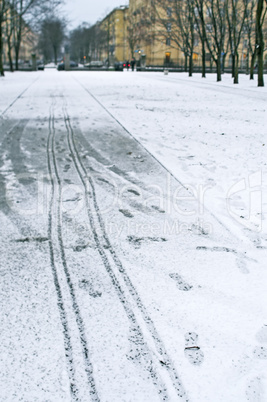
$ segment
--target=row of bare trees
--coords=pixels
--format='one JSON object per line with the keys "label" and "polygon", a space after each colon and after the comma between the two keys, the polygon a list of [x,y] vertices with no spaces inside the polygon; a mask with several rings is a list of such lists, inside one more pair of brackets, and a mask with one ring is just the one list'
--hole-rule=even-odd
{"label": "row of bare trees", "polygon": [[45,19],[40,24],[38,47],[39,52],[42,54],[44,62],[47,63],[53,60],[56,66],[59,60],[59,56],[61,55],[61,49],[66,38],[66,27],[67,23],[64,18],[60,18],[54,15],[46,15]]}
{"label": "row of bare trees", "polygon": [[84,23],[71,32],[69,36],[70,50],[70,55],[72,59],[81,62],[89,62],[93,60],[102,60],[103,56],[109,53],[109,41],[111,33],[108,24],[106,29],[101,28],[99,24],[97,24],[90,26]]}
{"label": "row of bare trees", "polygon": [[[33,31],[37,32],[39,27],[42,23],[43,19],[50,15],[52,15],[61,2],[60,0],[0,0],[0,75],[3,76],[4,72],[3,59],[4,43],[7,48],[7,52],[10,71],[18,70],[19,66],[19,57],[23,38]],[[13,57],[15,61],[13,64]]]}
{"label": "row of bare trees", "polygon": [[250,58],[250,75],[253,79],[253,72],[255,64],[257,63],[258,73],[258,86],[263,86],[263,70],[264,62],[263,58],[264,50],[264,35],[266,38],[266,31],[264,31],[264,23],[267,10],[267,0],[174,0],[170,1],[166,0],[152,0],[153,10],[153,21],[157,30],[157,39],[165,38],[170,40],[173,47],[177,48],[182,51],[185,57],[185,67],[187,70],[187,63],[189,59],[189,74],[191,77],[193,70],[193,58],[195,49],[201,48],[202,60],[202,76],[205,78],[207,53],[216,66],[217,76],[217,81],[221,81],[221,75],[223,71],[227,53],[232,58],[232,72],[234,79],[234,83],[238,83],[238,76],[240,56],[240,47],[245,45],[246,49],[246,63]]}

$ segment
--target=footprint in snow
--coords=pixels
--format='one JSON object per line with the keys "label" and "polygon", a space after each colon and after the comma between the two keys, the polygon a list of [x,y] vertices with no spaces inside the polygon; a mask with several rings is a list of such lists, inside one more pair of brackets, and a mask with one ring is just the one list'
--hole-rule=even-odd
{"label": "footprint in snow", "polygon": [[264,389],[261,378],[257,377],[253,378],[252,378],[247,385],[246,390],[246,400],[252,402],[262,402],[265,400],[264,397]]}
{"label": "footprint in snow", "polygon": [[263,360],[267,360],[267,348],[262,346],[256,346],[253,352],[255,358]]}
{"label": "footprint in snow", "polygon": [[170,275],[169,273],[170,278],[174,280],[175,281],[177,286],[179,290],[186,291],[187,291],[191,290],[193,286],[190,285],[184,281],[184,280],[179,274],[175,273],[171,273]]}
{"label": "footprint in snow", "polygon": [[137,191],[133,189],[128,189],[127,191],[137,196],[140,196],[140,193]]}
{"label": "footprint in snow", "polygon": [[204,359],[204,353],[203,353],[198,345],[198,336],[199,335],[194,332],[189,332],[185,334],[185,347],[184,351],[185,355],[191,364],[195,365],[199,365],[198,366],[202,364]]}
{"label": "footprint in snow", "polygon": [[102,292],[101,292],[94,287],[92,283],[84,279],[79,281],[79,286],[82,290],[83,289],[88,292],[91,297],[95,298],[100,297],[102,296]]}
{"label": "footprint in snow", "polygon": [[63,169],[64,172],[68,172],[70,168],[70,165],[68,164],[67,163],[64,167],[64,171]]}
{"label": "footprint in snow", "polygon": [[133,218],[134,216],[129,210],[121,209],[119,209],[119,213],[120,211],[125,217],[129,218]]}
{"label": "footprint in snow", "polygon": [[151,205],[151,207],[155,210],[160,213],[165,213],[165,211],[159,207],[155,205]]}

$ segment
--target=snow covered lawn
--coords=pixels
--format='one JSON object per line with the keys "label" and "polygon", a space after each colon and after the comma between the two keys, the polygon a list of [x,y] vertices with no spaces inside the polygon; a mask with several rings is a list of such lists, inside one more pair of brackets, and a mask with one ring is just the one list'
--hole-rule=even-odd
{"label": "snow covered lawn", "polygon": [[267,87],[257,88],[257,82],[240,75],[240,85],[234,85],[227,74],[219,84],[213,74],[204,79],[197,75],[129,72],[61,72],[47,69],[43,72],[6,74],[0,81],[0,218],[1,249],[0,274],[1,281],[0,401],[67,401],[148,402],[158,400],[208,402],[267,401],[267,156],[266,129]]}

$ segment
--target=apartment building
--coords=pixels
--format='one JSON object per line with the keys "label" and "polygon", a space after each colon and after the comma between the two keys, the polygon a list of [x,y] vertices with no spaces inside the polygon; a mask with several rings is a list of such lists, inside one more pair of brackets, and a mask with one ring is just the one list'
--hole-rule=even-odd
{"label": "apartment building", "polygon": [[[19,64],[30,63],[32,56],[32,54],[37,52],[38,34],[32,31],[28,25],[24,21],[22,27],[22,32],[20,45],[19,58]],[[3,48],[2,52],[3,56],[3,62],[5,65],[9,65],[8,54],[8,42],[7,38],[10,34],[11,53],[11,57],[13,62],[15,62],[14,36],[14,32],[10,30],[10,25],[11,18],[8,17],[3,32],[4,32],[3,39]],[[10,13],[10,11],[7,12]]]}
{"label": "apartment building", "polygon": [[128,36],[133,31],[132,35],[133,37],[135,58],[143,60],[144,58],[147,65],[163,65],[178,64],[182,57],[181,51],[179,49],[172,41],[171,37],[172,23],[167,21],[172,15],[172,3],[166,3],[166,7],[158,6],[156,2],[149,0],[129,0],[129,7],[128,30]]}
{"label": "apartment building", "polygon": [[[129,60],[134,57],[140,65],[161,66],[183,66],[191,56],[195,66],[201,66],[202,60],[202,50],[201,41],[196,24],[197,9],[189,2],[169,0],[129,0],[129,7],[124,6],[115,9],[98,24],[105,33],[105,48],[104,57],[108,59],[110,66],[115,61],[122,61]],[[245,26],[238,49],[240,56],[239,63],[242,68],[247,66],[253,50],[253,45],[249,49],[249,41]],[[226,32],[222,52],[222,61],[225,67],[231,67],[232,61],[231,47],[229,41],[227,20],[225,17],[225,28]],[[205,19],[207,35],[213,36],[209,29],[214,29],[209,21],[213,20],[209,15],[210,9],[205,5]],[[212,58],[206,45],[206,63],[208,67],[212,62]],[[253,30],[255,25],[253,21],[256,10],[256,5],[250,19],[253,23],[249,29]],[[242,13],[242,2],[239,2],[241,8],[239,13]],[[226,3],[221,0],[222,8]]]}
{"label": "apartment building", "polygon": [[117,61],[123,61],[127,59],[129,55],[128,46],[127,34],[127,30],[128,6],[122,6],[117,8],[116,8],[107,15],[103,20],[99,22],[99,28],[103,34],[102,43],[103,48],[102,55],[103,60],[109,65],[113,65]]}

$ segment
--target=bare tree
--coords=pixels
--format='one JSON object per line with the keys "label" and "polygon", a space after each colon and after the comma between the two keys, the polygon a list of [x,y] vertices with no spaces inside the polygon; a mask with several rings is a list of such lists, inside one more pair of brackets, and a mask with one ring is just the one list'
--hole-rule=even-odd
{"label": "bare tree", "polygon": [[15,11],[13,5],[14,0],[11,1],[7,15],[4,28],[4,35],[6,40],[7,46],[7,51],[10,71],[13,72],[14,70],[13,65],[12,54],[13,44],[14,24],[15,21],[14,16]]}
{"label": "bare tree", "polygon": [[226,6],[229,37],[229,42],[231,51],[233,72],[234,82],[236,84],[238,83],[239,61],[239,51],[242,35],[244,31],[244,27],[248,12],[248,0],[227,0],[227,8]]}
{"label": "bare tree", "polygon": [[136,10],[135,12],[130,14],[128,18],[127,33],[127,37],[131,55],[132,59],[134,56],[134,51],[139,47],[140,39],[142,38],[140,26],[138,23],[138,19],[137,18],[138,13]]}
{"label": "bare tree", "polygon": [[55,64],[57,64],[60,47],[62,44],[65,37],[65,21],[60,19],[56,17],[52,18],[54,17],[45,19],[42,23],[39,41],[39,48],[43,53],[46,56],[52,52]]}
{"label": "bare tree", "polygon": [[153,8],[149,5],[145,6],[142,6],[130,13],[128,17],[127,36],[129,46],[132,59],[134,56],[134,52],[141,49],[142,44],[149,45],[153,43],[155,35],[154,36],[153,26],[155,22],[155,16]]}
{"label": "bare tree", "polygon": [[258,86],[263,88],[264,84],[263,70],[264,62],[263,58],[264,52],[264,46],[263,29],[263,25],[267,10],[267,0],[258,0],[256,15],[256,51],[257,55],[258,71]]}
{"label": "bare tree", "polygon": [[204,0],[195,0],[194,2],[195,6],[194,11],[196,28],[201,41],[202,61],[202,77],[205,78],[206,76],[206,28],[204,16]]}
{"label": "bare tree", "polygon": [[38,0],[13,0],[11,6],[12,10],[11,14],[12,14],[13,43],[15,52],[15,69],[18,70],[19,66],[19,57],[21,44],[23,36],[29,32],[29,27],[25,21],[25,17],[31,8],[36,4]]}
{"label": "bare tree", "polygon": [[256,39],[255,30],[255,13],[257,0],[249,0],[247,6],[247,15],[244,24],[243,29],[243,33],[244,39],[246,43],[247,54],[246,55],[246,69],[247,75],[249,72],[249,68],[250,70],[250,79],[253,79],[254,73],[254,67],[256,59],[255,44]]}
{"label": "bare tree", "polygon": [[87,61],[87,56],[88,58],[90,45],[92,38],[92,31],[88,25],[84,23],[76,28],[75,30],[71,31],[69,38],[70,46],[70,53],[71,59],[75,60],[78,62],[82,62]]}
{"label": "bare tree", "polygon": [[216,65],[217,81],[221,81],[222,67],[223,55],[225,46],[227,31],[226,17],[227,9],[227,2],[223,0],[205,0],[205,4],[206,14],[205,18],[206,32],[206,44],[212,58]]}
{"label": "bare tree", "polygon": [[45,15],[53,13],[61,2],[61,0],[0,0],[0,75],[4,75],[3,60],[4,39],[7,44],[9,61],[11,72],[13,68],[12,52],[15,51],[15,68],[18,69],[19,65],[19,57],[21,45],[23,37],[27,36],[33,27],[39,26],[37,22],[43,19]]}
{"label": "bare tree", "polygon": [[9,6],[8,2],[5,0],[0,0],[0,75],[3,76],[4,76],[3,56],[3,36],[4,24],[6,23],[7,17],[8,6]]}
{"label": "bare tree", "polygon": [[166,43],[170,42],[172,47],[180,50],[183,52],[185,59],[185,71],[188,71],[188,59],[189,61],[189,76],[191,76],[193,71],[193,58],[195,41],[197,34],[195,27],[195,5],[193,0],[175,0],[168,4],[165,0],[154,0],[154,12],[157,28],[157,39],[160,40],[165,39]]}

